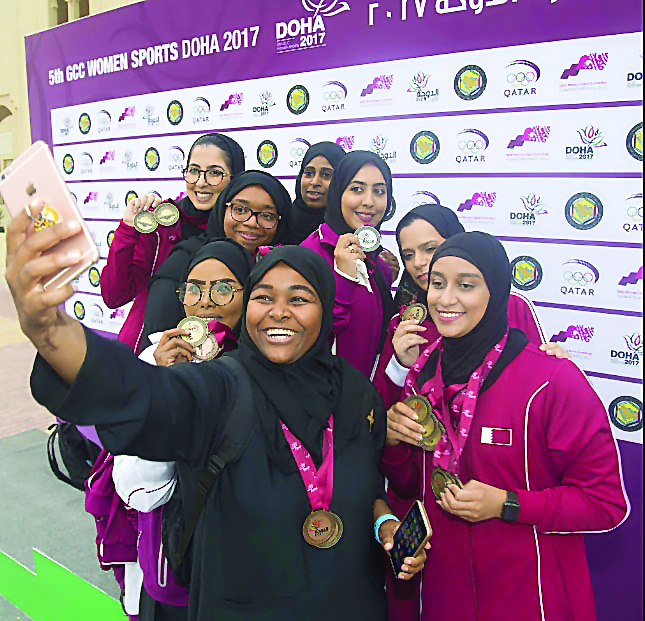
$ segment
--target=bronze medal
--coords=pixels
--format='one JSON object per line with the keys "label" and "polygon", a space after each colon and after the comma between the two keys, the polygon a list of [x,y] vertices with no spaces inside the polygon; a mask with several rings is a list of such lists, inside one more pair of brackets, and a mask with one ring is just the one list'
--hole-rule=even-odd
{"label": "bronze medal", "polygon": [[427,309],[422,304],[416,303],[407,307],[402,316],[402,320],[408,320],[415,319],[420,325],[427,317]]}
{"label": "bronze medal", "polygon": [[154,217],[158,224],[167,227],[172,226],[178,222],[180,217],[179,209],[173,204],[168,202],[163,202],[154,210]]}
{"label": "bronze medal", "polygon": [[406,398],[403,403],[415,412],[418,418],[416,422],[425,426],[424,423],[432,411],[432,407],[427,398],[422,395],[413,395]]}
{"label": "bronze medal", "polygon": [[154,232],[158,226],[158,223],[153,213],[149,211],[141,211],[134,216],[134,228],[140,233],[145,234],[149,234]]}
{"label": "bronze medal", "polygon": [[450,477],[450,473],[442,468],[436,468],[433,472],[431,478],[431,485],[433,493],[436,499],[440,500],[441,495],[448,486],[454,482]]}
{"label": "bronze medal", "polygon": [[190,334],[180,337],[194,347],[199,347],[206,341],[210,333],[207,322],[202,318],[191,316],[184,319],[178,324],[178,328],[184,330]]}
{"label": "bronze medal", "polygon": [[354,234],[358,237],[361,249],[366,253],[372,252],[378,249],[381,245],[381,234],[376,228],[369,226],[362,226],[356,230]]}
{"label": "bronze medal", "polygon": [[342,536],[343,528],[342,522],[337,515],[329,511],[319,509],[309,514],[304,523],[302,531],[304,539],[308,544],[322,549],[326,549],[335,546]]}
{"label": "bronze medal", "polygon": [[218,356],[222,349],[212,333],[209,333],[205,341],[200,345],[195,347],[195,351],[193,356],[196,360],[205,361],[212,360]]}

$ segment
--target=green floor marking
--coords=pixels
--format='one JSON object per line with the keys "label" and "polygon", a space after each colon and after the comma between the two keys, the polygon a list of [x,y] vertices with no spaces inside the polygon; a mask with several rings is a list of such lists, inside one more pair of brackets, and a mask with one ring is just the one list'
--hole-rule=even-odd
{"label": "green floor marking", "polygon": [[35,573],[0,551],[0,595],[35,621],[122,621],[124,617],[120,603],[49,558],[33,549]]}

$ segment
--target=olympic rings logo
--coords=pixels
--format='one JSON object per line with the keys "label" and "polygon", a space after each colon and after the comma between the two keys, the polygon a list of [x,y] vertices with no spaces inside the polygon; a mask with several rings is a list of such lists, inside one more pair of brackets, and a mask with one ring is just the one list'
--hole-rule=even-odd
{"label": "olympic rings logo", "polygon": [[482,151],[486,149],[486,145],[483,140],[479,139],[479,140],[460,141],[458,147],[463,152],[469,152],[475,155]]}
{"label": "olympic rings logo", "polygon": [[632,220],[637,221],[643,221],[643,206],[638,207],[632,206],[627,209],[627,214]]}
{"label": "olympic rings logo", "polygon": [[175,162],[174,163],[183,161],[184,157],[179,151],[175,150],[171,151],[170,156],[171,162]]}
{"label": "olympic rings logo", "polygon": [[193,107],[194,114],[203,115],[210,110],[209,109],[205,104],[195,104]]}
{"label": "olympic rings logo", "polygon": [[507,76],[507,82],[513,86],[521,86],[526,87],[537,79],[537,74],[533,71],[510,73]]}
{"label": "olympic rings logo", "polygon": [[323,93],[324,101],[341,101],[345,99],[345,95],[344,91],[340,90],[328,90]]}
{"label": "olympic rings logo", "polygon": [[303,147],[292,147],[291,152],[292,157],[297,158],[302,158],[306,152],[308,150]]}
{"label": "olympic rings logo", "polygon": [[595,282],[595,277],[593,273],[589,272],[579,272],[565,271],[564,278],[570,283],[574,283],[580,286],[586,286],[591,283]]}

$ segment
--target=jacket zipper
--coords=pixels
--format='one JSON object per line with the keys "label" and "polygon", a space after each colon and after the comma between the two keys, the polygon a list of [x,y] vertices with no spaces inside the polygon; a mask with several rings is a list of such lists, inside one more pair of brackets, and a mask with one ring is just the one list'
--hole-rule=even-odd
{"label": "jacket zipper", "polygon": [[473,553],[472,538],[472,528],[469,524],[468,528],[469,538],[469,554],[470,570],[473,593],[473,599],[475,611],[475,620],[479,620],[478,601],[478,597],[475,576]]}

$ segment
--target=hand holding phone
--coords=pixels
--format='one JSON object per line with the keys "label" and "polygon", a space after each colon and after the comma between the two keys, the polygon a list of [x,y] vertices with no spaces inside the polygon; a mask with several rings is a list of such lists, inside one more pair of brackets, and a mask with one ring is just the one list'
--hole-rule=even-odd
{"label": "hand holding phone", "polygon": [[425,554],[424,550],[430,539],[432,531],[425,508],[421,502],[416,500],[394,534],[392,541],[392,548],[388,551],[394,572],[397,577],[407,573],[404,568],[405,558],[416,558],[417,562],[413,568],[415,573],[420,570],[425,562]]}
{"label": "hand holding phone", "polygon": [[[48,229],[56,224],[77,222],[79,232],[71,237],[66,238],[41,253],[43,257],[54,254],[67,254],[78,252],[79,260],[74,265],[61,267],[39,280],[44,289],[59,288],[69,283],[98,260],[99,256],[98,250],[82,217],[57,168],[48,146],[39,140],[4,170],[0,179],[0,192],[12,217],[26,212],[32,221],[32,225],[27,231],[28,236]],[[41,200],[45,203],[43,209],[34,215],[27,206],[35,200]]]}

